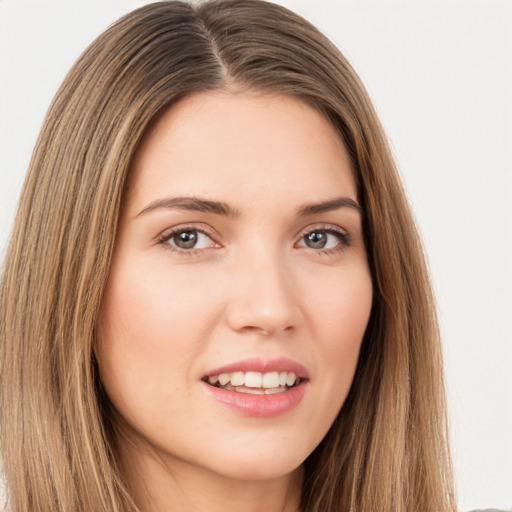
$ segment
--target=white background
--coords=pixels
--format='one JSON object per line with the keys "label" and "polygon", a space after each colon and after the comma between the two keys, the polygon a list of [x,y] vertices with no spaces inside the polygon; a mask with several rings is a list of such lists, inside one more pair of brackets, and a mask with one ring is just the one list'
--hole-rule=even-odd
{"label": "white background", "polygon": [[[391,141],[414,210],[424,238],[437,295],[444,341],[453,447],[460,508],[512,508],[512,55],[512,0],[404,0],[400,1],[364,0],[280,0],[320,27],[343,50],[366,84]],[[3,255],[25,169],[47,106],[69,67],[89,42],[120,15],[147,2],[139,0],[0,0],[0,250]]]}

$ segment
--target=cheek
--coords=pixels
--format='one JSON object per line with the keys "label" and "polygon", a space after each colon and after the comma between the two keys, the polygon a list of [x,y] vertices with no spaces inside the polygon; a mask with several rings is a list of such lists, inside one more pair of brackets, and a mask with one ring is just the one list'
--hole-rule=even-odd
{"label": "cheek", "polygon": [[[187,340],[187,345],[191,344],[206,327],[208,320],[214,313],[215,302],[209,296],[208,290],[191,282],[191,275],[180,270],[169,273],[169,269],[146,265],[132,265],[128,268],[124,263],[122,273],[112,272],[103,301],[101,312],[101,321],[104,344],[109,345],[122,344],[126,350],[139,350],[150,355],[157,354],[169,350],[176,354],[179,349],[180,340]],[[187,336],[179,335],[187,332]]]}
{"label": "cheek", "polygon": [[144,411],[151,414],[152,402],[148,397],[153,397],[156,405],[156,397],[169,403],[173,394],[185,387],[190,371],[189,361],[192,353],[199,352],[207,325],[206,315],[197,315],[210,304],[196,287],[187,287],[184,278],[181,283],[179,275],[168,277],[157,268],[137,268],[124,266],[122,275],[113,268],[103,299],[98,327],[98,340],[96,351],[102,383],[111,400],[124,416],[130,417],[130,411]]}
{"label": "cheek", "polygon": [[309,310],[311,324],[315,330],[313,338],[317,343],[316,358],[316,366],[320,369],[319,374],[318,410],[325,411],[325,424],[328,429],[340,410],[351,386],[358,360],[360,348],[370,315],[373,295],[371,278],[368,269],[362,267],[344,275],[341,279],[333,279],[321,294],[315,294]]}
{"label": "cheek", "polygon": [[324,280],[325,285],[314,293],[310,293],[307,304],[308,316],[309,323],[314,326],[318,339],[322,340],[327,350],[342,353],[346,350],[351,350],[354,346],[358,349],[368,322],[371,310],[373,297],[373,288],[370,274],[368,268],[364,265],[359,265],[343,271]]}

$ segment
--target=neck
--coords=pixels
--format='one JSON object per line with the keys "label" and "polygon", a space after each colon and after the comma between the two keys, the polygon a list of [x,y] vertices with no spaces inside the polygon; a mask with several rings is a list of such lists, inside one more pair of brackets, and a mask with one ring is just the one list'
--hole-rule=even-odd
{"label": "neck", "polygon": [[191,464],[185,461],[174,458],[170,459],[154,453],[141,452],[132,446],[136,452],[121,454],[121,465],[134,498],[141,512],[180,512],[184,510],[188,512],[259,512],[299,512],[303,474],[302,467],[291,473],[277,478],[252,480],[232,478]]}

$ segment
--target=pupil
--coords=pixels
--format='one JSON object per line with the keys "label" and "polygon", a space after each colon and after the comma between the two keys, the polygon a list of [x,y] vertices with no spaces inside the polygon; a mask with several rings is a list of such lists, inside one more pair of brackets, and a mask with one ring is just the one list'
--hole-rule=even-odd
{"label": "pupil", "polygon": [[180,248],[184,249],[188,249],[194,247],[197,242],[197,233],[194,231],[185,231],[175,235],[174,240],[175,244]]}
{"label": "pupil", "polygon": [[307,235],[306,236],[306,243],[309,247],[316,248],[322,248],[326,245],[327,241],[327,236],[325,232],[313,232]]}

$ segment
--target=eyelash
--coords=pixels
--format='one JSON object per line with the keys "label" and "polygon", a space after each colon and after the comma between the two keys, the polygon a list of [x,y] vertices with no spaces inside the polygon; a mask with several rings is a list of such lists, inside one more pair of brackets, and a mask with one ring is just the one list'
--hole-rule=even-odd
{"label": "eyelash", "polygon": [[[178,234],[192,231],[207,236],[215,246],[209,248],[221,247],[216,240],[214,234],[204,227],[190,226],[181,226],[165,232],[156,240],[158,244],[163,246],[166,250],[170,250],[181,256],[192,256],[199,255],[199,253],[208,248],[190,249],[183,249],[172,245],[169,241]],[[311,249],[325,255],[332,255],[340,253],[352,244],[350,235],[346,232],[335,226],[322,224],[323,225],[308,226],[308,228],[302,231],[295,246],[302,242],[307,235],[316,232],[321,232],[334,236],[340,241],[336,247],[323,250],[322,248],[316,249],[305,246],[298,246]]]}
{"label": "eyelash", "polygon": [[169,250],[179,255],[188,257],[198,255],[205,248],[195,249],[194,248],[188,249],[182,249],[172,245],[169,241],[176,235],[190,231],[196,232],[207,236],[215,245],[220,246],[220,245],[216,240],[214,234],[204,227],[190,226],[184,225],[165,232],[157,239],[157,243],[163,246],[165,250]]}
{"label": "eyelash", "polygon": [[[327,249],[317,249],[321,254],[330,255],[334,255],[344,251],[347,248],[351,246],[352,240],[350,236],[347,232],[336,226],[329,224],[321,224],[313,226],[308,226],[301,234],[297,243],[303,241],[306,235],[314,233],[315,231],[319,232],[323,232],[329,235],[333,235],[338,239],[339,243],[336,247]],[[314,248],[309,248],[314,250]]]}

